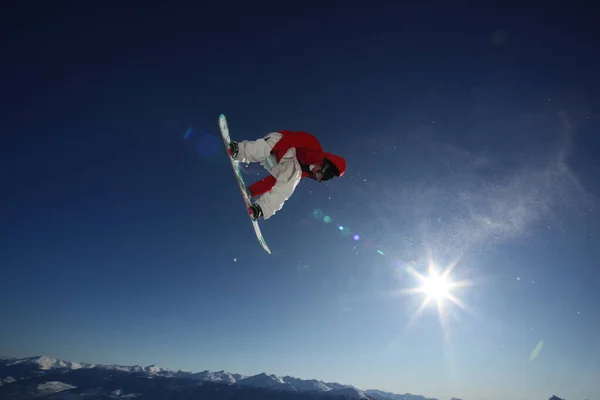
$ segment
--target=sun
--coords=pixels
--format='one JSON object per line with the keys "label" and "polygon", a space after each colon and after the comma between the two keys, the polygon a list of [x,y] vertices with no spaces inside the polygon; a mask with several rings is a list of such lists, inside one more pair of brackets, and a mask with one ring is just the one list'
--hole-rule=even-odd
{"label": "sun", "polygon": [[[413,278],[413,285],[392,291],[392,296],[416,295],[423,298],[420,304],[412,315],[408,315],[405,329],[412,325],[428,306],[433,306],[439,319],[443,332],[445,343],[451,343],[450,335],[451,331],[449,323],[462,320],[457,312],[465,311],[470,314],[476,315],[468,304],[464,303],[459,294],[461,288],[474,285],[475,281],[471,279],[461,279],[456,276],[452,277],[452,273],[461,259],[452,261],[444,267],[438,266],[430,255],[426,269],[419,271],[417,262],[413,261],[405,264],[398,262],[398,271],[402,276],[407,275]],[[392,340],[393,344],[398,340],[397,336]]]}
{"label": "sun", "polygon": [[430,298],[436,300],[440,300],[444,298],[448,297],[452,288],[452,283],[444,276],[438,274],[434,272],[429,276],[423,277],[422,282],[421,291],[426,294]]}
{"label": "sun", "polygon": [[473,283],[465,280],[459,281],[452,280],[450,275],[457,262],[453,262],[440,272],[437,266],[431,261],[429,264],[426,272],[422,274],[412,267],[407,267],[406,272],[418,281],[417,285],[408,289],[401,290],[402,293],[409,294],[421,294],[424,298],[420,306],[411,320],[417,317],[424,309],[428,305],[432,303],[436,304],[440,319],[440,323],[445,324],[442,320],[444,316],[448,311],[446,305],[449,302],[460,307],[460,308],[468,311],[467,307],[457,296],[454,292],[457,287],[469,286]]}
{"label": "sun", "polygon": [[420,281],[420,285],[410,291],[424,294],[425,298],[421,306],[421,309],[432,301],[436,302],[441,314],[446,299],[463,308],[465,307],[452,292],[456,288],[460,286],[464,286],[466,282],[454,282],[450,277],[450,273],[453,268],[453,264],[440,273],[432,262],[429,266],[427,274],[423,275],[413,269],[408,269],[407,272],[415,277]]}

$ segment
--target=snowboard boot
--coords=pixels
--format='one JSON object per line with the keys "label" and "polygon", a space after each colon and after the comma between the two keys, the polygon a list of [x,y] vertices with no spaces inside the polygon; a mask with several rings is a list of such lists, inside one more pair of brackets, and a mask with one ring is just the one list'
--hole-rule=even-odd
{"label": "snowboard boot", "polygon": [[253,204],[248,208],[248,212],[252,219],[254,221],[258,220],[263,214],[261,209],[259,205],[255,204]]}
{"label": "snowboard boot", "polygon": [[229,144],[228,150],[228,154],[234,159],[236,159],[238,152],[239,151],[237,142],[233,141],[230,141]]}

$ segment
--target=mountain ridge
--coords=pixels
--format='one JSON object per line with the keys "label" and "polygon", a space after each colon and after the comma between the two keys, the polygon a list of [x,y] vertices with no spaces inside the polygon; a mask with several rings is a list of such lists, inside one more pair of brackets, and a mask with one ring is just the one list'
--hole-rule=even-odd
{"label": "mountain ridge", "polygon": [[[224,371],[214,371],[206,370],[198,372],[175,370],[159,367],[153,364],[146,366],[135,365],[101,364],[85,362],[74,362],[46,356],[25,357],[21,358],[2,356],[0,360],[0,398],[23,399],[52,396],[52,399],[72,398],[72,394],[78,392],[80,398],[101,396],[98,387],[98,382],[115,380],[136,388],[142,380],[154,380],[156,385],[167,391],[176,385],[181,390],[189,392],[190,398],[197,397],[198,390],[221,391],[226,386],[233,394],[245,392],[245,398],[258,389],[283,396],[289,396],[299,399],[309,398],[314,400],[321,397],[329,399],[356,399],[375,400],[363,391],[351,385],[346,385],[334,382],[325,382],[313,379],[306,380],[289,376],[279,376],[265,372],[250,376]],[[103,392],[106,397],[99,398],[130,398],[142,396],[147,397],[143,387],[138,394],[128,392],[122,388],[106,387]],[[260,398],[269,395],[261,392]],[[197,388],[204,385],[204,389]]]}
{"label": "mountain ridge", "polygon": [[[9,400],[28,399],[47,397],[57,400],[84,399],[89,398],[100,399],[129,399],[139,397],[146,399],[174,398],[184,400],[197,398],[226,399],[232,400],[243,398],[248,400],[261,399],[302,400],[307,399],[322,400],[439,400],[409,393],[400,394],[374,389],[362,390],[352,385],[321,381],[316,379],[302,379],[287,375],[281,376],[264,372],[248,376],[222,370],[193,372],[158,367],[154,364],[146,366],[134,365],[102,364],[69,361],[45,356],[39,356],[19,358],[0,355],[0,398]],[[555,395],[549,400],[562,400]]]}

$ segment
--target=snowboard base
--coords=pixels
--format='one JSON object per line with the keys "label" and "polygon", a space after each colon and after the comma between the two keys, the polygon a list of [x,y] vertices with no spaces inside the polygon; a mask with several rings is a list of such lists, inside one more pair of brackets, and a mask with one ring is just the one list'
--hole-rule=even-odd
{"label": "snowboard base", "polygon": [[[247,188],[243,179],[241,170],[239,166],[239,162],[230,156],[228,151],[230,140],[228,125],[226,118],[222,113],[219,118],[219,125],[222,137],[225,145],[227,157],[228,157],[232,166],[239,188],[246,206],[246,211],[252,205]],[[259,242],[265,251],[269,254],[272,254],[263,236],[257,221],[254,221],[248,213],[248,217],[249,217],[254,229],[254,231]]]}

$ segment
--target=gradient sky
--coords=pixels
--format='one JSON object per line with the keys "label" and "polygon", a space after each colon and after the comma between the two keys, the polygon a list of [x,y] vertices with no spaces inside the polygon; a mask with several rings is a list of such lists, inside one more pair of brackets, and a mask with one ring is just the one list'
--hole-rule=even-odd
{"label": "gradient sky", "polygon": [[[149,365],[194,371],[223,369],[244,374],[267,372],[448,399],[545,399],[554,394],[573,400],[598,398],[600,369],[600,208],[600,123],[596,20],[591,9],[577,9],[570,3],[512,8],[383,2],[369,11],[353,2],[288,3],[217,2],[209,9],[197,2],[144,5],[104,2],[101,7],[74,2],[68,5],[27,5],[2,13],[0,147],[0,354],[18,356],[48,355],[74,361]],[[323,185],[304,179],[282,211],[260,225],[273,254],[268,256],[256,241],[221,142],[217,122],[220,113],[227,115],[233,140],[254,139],[278,129],[305,130],[316,135],[327,150],[347,157],[347,176]],[[430,261],[441,268],[455,264],[451,277],[472,283],[453,292],[465,307],[445,302],[442,320],[435,305],[416,312],[425,297],[398,293],[419,283],[406,270],[409,265],[423,273]],[[252,165],[246,171],[250,182],[266,173]],[[543,348],[532,358],[534,348],[543,342]]]}

